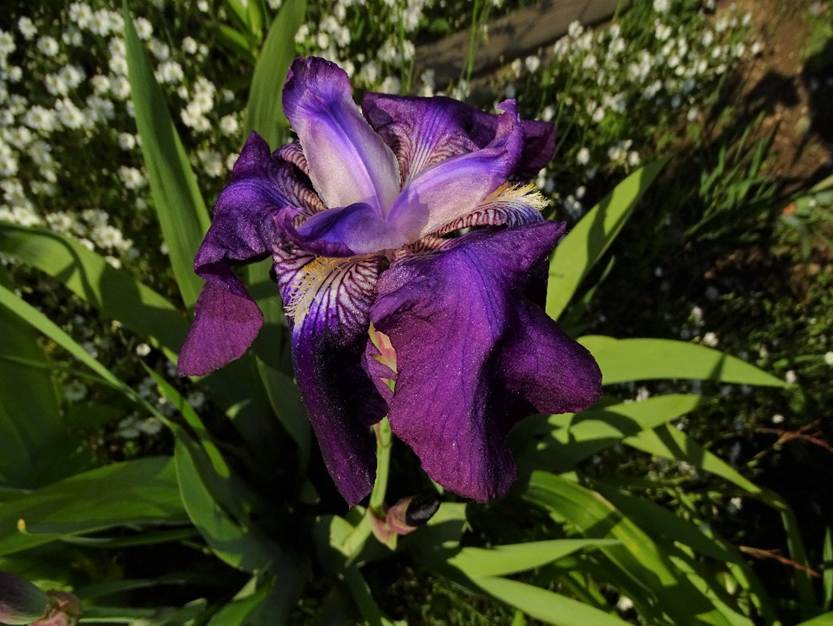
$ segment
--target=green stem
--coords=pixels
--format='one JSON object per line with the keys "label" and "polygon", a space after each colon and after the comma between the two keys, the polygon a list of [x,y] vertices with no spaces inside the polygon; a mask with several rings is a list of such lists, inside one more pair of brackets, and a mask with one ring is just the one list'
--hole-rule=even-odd
{"label": "green stem", "polygon": [[391,449],[392,445],[392,433],[390,423],[387,417],[385,417],[374,426],[377,444],[377,452],[376,479],[370,497],[368,511],[380,517],[385,517],[384,502],[388,481]]}

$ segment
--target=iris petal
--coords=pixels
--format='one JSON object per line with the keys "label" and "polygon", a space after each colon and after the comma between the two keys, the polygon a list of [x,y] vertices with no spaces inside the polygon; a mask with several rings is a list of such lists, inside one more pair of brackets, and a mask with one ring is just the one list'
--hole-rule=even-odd
{"label": "iris petal", "polygon": [[396,160],[392,152],[365,120],[352,98],[352,90],[346,73],[335,64],[320,58],[309,57],[296,59],[289,71],[283,93],[284,111],[299,139],[309,168],[309,175],[314,187],[328,207],[342,207],[360,203],[371,205],[381,214],[393,201],[399,190],[399,175]]}
{"label": "iris petal", "polygon": [[391,209],[389,219],[396,230],[405,234],[409,241],[415,241],[425,235],[458,218],[469,214],[491,193],[504,183],[520,155],[522,132],[514,101],[506,101],[502,106],[504,113],[500,116],[497,131],[491,143],[479,150],[448,159],[422,172],[404,188]]}
{"label": "iris petal", "polygon": [[288,203],[315,211],[315,196],[294,173],[294,167],[280,159],[271,157],[268,146],[263,139],[253,133],[245,145],[232,173],[231,182],[220,195],[215,206],[212,224],[197,254],[194,264],[195,272],[207,281],[195,307],[195,318],[179,356],[178,370],[185,375],[204,375],[241,356],[253,341],[262,325],[262,313],[232,270],[233,265],[257,261],[270,255],[272,243],[278,238],[274,222],[279,210]]}
{"label": "iris petal", "polygon": [[384,405],[359,364],[367,338],[368,315],[380,269],[378,259],[347,259],[318,257],[284,241],[274,250],[275,272],[292,331],[291,338],[293,365],[298,385],[326,465],[339,491],[348,503],[356,504],[371,491],[375,469],[374,443],[369,426],[384,415]]}
{"label": "iris petal", "polygon": [[372,207],[363,203],[356,203],[346,207],[328,209],[309,218],[296,228],[293,223],[297,212],[288,210],[280,217],[286,235],[303,248],[320,255],[343,257],[376,253],[390,249],[395,249],[407,243],[406,237]]}
{"label": "iris petal", "polygon": [[[599,382],[596,365],[580,346],[537,317],[536,306],[526,300],[526,284],[563,232],[563,225],[545,222],[492,232],[476,232],[456,240],[448,249],[434,254],[412,257],[393,265],[378,282],[379,297],[371,309],[371,321],[377,329],[389,337],[396,354],[395,392],[387,395],[392,428],[418,455],[426,472],[444,487],[474,500],[485,501],[504,495],[514,480],[517,468],[504,439],[508,430],[520,415],[516,409],[527,402],[544,406],[587,406],[597,398]],[[541,369],[550,365],[581,370],[547,379]],[[369,362],[373,349],[368,346],[364,363],[383,395],[378,369]],[[568,386],[572,379],[588,383],[577,393]],[[540,352],[533,363],[523,352],[531,347]],[[524,324],[530,319],[536,326],[529,336]],[[546,382],[544,390],[533,389],[536,380]],[[511,365],[517,356],[525,357],[518,366]]]}
{"label": "iris petal", "polygon": [[[444,97],[406,97],[367,92],[362,102],[363,112],[372,126],[392,148],[398,158],[403,185],[426,169],[444,160],[485,147],[493,140],[499,124],[499,116],[484,112],[458,101]],[[555,128],[549,122],[522,120],[523,145],[520,157],[509,177],[516,180],[528,180],[551,160],[555,147]]]}

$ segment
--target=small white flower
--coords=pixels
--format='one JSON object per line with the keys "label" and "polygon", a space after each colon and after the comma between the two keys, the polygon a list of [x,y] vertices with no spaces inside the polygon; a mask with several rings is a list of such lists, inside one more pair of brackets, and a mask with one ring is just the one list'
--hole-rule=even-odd
{"label": "small white flower", "polygon": [[772,423],[777,425],[783,423],[785,418],[782,414],[774,414],[771,419]]}
{"label": "small white flower", "polygon": [[85,385],[79,381],[71,381],[64,385],[63,390],[64,396],[67,401],[71,403],[78,402],[84,399],[87,394],[87,389]]}
{"label": "small white flower", "polygon": [[597,67],[598,63],[595,55],[591,53],[585,57],[582,63],[582,68],[587,70],[591,70]]}
{"label": "small white flower", "polygon": [[541,63],[541,59],[536,55],[531,55],[526,57],[525,62],[526,69],[531,73],[535,73],[540,67]]}
{"label": "small white flower", "polygon": [[37,44],[38,50],[47,57],[53,57],[58,53],[59,49],[58,43],[52,36],[43,36],[38,39]]}
{"label": "small white flower", "polygon": [[576,159],[580,165],[586,165],[590,160],[590,152],[586,147],[583,147],[578,151]]}
{"label": "small white flower", "polygon": [[161,431],[163,424],[159,418],[155,417],[150,417],[138,423],[138,429],[145,434],[152,436],[157,434]]}
{"label": "small white flower", "polygon": [[232,115],[226,115],[221,118],[219,124],[221,132],[225,135],[229,136],[233,136],[238,132],[239,128],[239,124],[236,118]]}
{"label": "small white flower", "polygon": [[668,11],[670,7],[670,0],[654,0],[653,5],[653,9],[658,13],[664,13]]}
{"label": "small white flower", "polygon": [[399,94],[401,87],[400,81],[397,77],[389,76],[385,78],[380,87],[380,90],[384,93]]}
{"label": "small white flower", "polygon": [[182,47],[183,51],[187,54],[192,55],[196,53],[198,49],[198,45],[195,39],[189,36],[183,39],[182,43]]}
{"label": "small white flower", "polygon": [[136,145],[136,139],[134,135],[130,133],[123,132],[118,134],[118,144],[121,149],[126,150],[132,150]]}
{"label": "small white flower", "polygon": [[671,35],[672,31],[671,27],[661,22],[657,22],[655,26],[655,36],[657,40],[662,41],[666,41]]}
{"label": "small white flower", "polygon": [[184,75],[181,65],[175,61],[170,60],[161,64],[156,72],[157,80],[162,83],[168,83],[173,84],[183,81]]}
{"label": "small white flower", "polygon": [[204,404],[206,400],[206,397],[204,393],[200,391],[194,391],[188,394],[187,399],[188,403],[195,409],[200,409]]}
{"label": "small white flower", "polygon": [[700,324],[703,319],[703,311],[701,307],[695,305],[692,308],[689,316],[692,322],[696,324]]}
{"label": "small white flower", "polygon": [[624,595],[620,595],[616,605],[617,609],[622,612],[626,612],[632,609],[634,605],[632,600],[628,597]]}
{"label": "small white flower", "polygon": [[139,17],[134,20],[134,24],[136,32],[140,39],[146,41],[150,39],[153,33],[153,26],[145,17]]}
{"label": "small white flower", "polygon": [[828,351],[824,356],[824,360],[827,365],[833,366],[833,351]]}
{"label": "small white flower", "polygon": [[137,345],[135,349],[136,355],[140,357],[144,357],[150,354],[151,350],[150,346],[144,342]]}
{"label": "small white flower", "polygon": [[142,172],[135,167],[121,166],[119,169],[119,175],[126,188],[133,190],[139,189],[145,186],[146,180]]}
{"label": "small white flower", "polygon": [[785,381],[789,384],[791,385],[796,383],[797,381],[797,375],[794,370],[788,370],[785,375]]}
{"label": "small white flower", "polygon": [[583,27],[579,22],[575,20],[569,24],[568,29],[568,35],[573,38],[578,38],[584,31]]}
{"label": "small white flower", "polygon": [[752,45],[750,50],[752,55],[757,57],[757,56],[761,55],[764,49],[764,44],[760,41],[755,41]]}
{"label": "small white flower", "polygon": [[729,504],[729,508],[730,512],[738,512],[742,509],[743,503],[742,498],[738,496],[730,498]]}
{"label": "small white flower", "polygon": [[716,347],[719,342],[717,335],[713,332],[709,331],[703,336],[702,343],[707,346],[712,347]]}
{"label": "small white flower", "polygon": [[17,21],[18,29],[26,41],[31,41],[37,32],[37,28],[29,17],[23,16]]}

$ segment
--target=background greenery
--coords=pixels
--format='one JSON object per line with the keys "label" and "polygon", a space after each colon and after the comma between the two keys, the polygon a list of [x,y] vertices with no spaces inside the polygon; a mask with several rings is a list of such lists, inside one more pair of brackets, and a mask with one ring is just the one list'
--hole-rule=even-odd
{"label": "background greenery", "polygon": [[[43,2],[12,2],[0,18],[0,325],[0,568],[81,598],[84,622],[154,624],[388,623],[721,624],[827,624],[833,596],[830,414],[833,341],[831,239],[831,49],[833,6],[830,1],[729,4],[675,0],[637,1],[594,29],[575,24],[554,45],[481,74],[473,70],[476,51],[491,44],[483,25],[528,3],[223,1],[131,3],[129,14],[111,2]],[[381,499],[347,512],[324,471],[293,385],[279,303],[262,267],[248,276],[270,323],[252,352],[232,367],[200,381],[177,379],[172,369],[200,283],[189,269],[215,197],[249,129],[257,129],[275,146],[288,136],[277,98],[288,62],[299,53],[325,54],[347,68],[357,89],[453,95],[487,108],[503,97],[517,97],[525,115],[558,123],[558,155],[536,181],[551,200],[550,215],[575,225],[552,259],[546,310],[594,352],[605,373],[606,394],[599,406],[576,416],[530,416],[511,435],[525,475],[508,499],[485,508],[445,495],[438,515],[391,551],[370,533],[370,518]],[[386,502],[432,488],[408,450],[380,434],[380,459],[390,458]],[[466,28],[471,33],[458,80],[442,85],[419,55],[420,46]]]}

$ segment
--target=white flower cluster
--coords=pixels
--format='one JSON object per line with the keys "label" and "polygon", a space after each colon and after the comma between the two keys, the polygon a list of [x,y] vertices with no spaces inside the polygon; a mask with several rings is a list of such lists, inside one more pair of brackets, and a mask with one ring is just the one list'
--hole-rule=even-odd
{"label": "white flower cluster", "polygon": [[[552,100],[535,117],[547,120],[568,120],[574,137],[579,137],[578,145],[571,145],[549,172],[541,173],[538,183],[546,191],[553,188],[560,171],[573,178],[576,164],[584,170],[583,180],[590,181],[599,170],[627,172],[641,165],[645,142],[651,140],[652,130],[683,116],[689,123],[698,123],[707,98],[723,76],[738,60],[761,52],[760,43],[747,46],[744,42],[750,20],[749,14],[741,15],[731,7],[718,20],[710,20],[706,14],[674,0],[655,0],[647,7],[654,23],[644,24],[644,13],[639,13],[639,23],[627,20],[629,15],[605,28],[587,29],[578,22],[570,24],[565,35],[548,52],[549,61],[545,64],[538,54],[513,62],[507,73],[511,80],[504,88],[505,97],[534,92],[541,83],[552,85]],[[556,196],[557,201],[571,218],[579,218],[584,210],[580,192]]]}
{"label": "white flower cluster", "polygon": [[[136,254],[131,242],[114,224],[131,217],[122,207],[144,207],[147,187],[131,103],[123,19],[120,13],[85,1],[68,2],[59,20],[42,18],[40,13],[16,17],[13,30],[0,31],[0,219],[28,226],[41,226],[72,235],[89,247],[98,249],[116,266],[126,255]],[[197,174],[219,179],[228,172],[225,156],[237,148],[241,139],[240,112],[245,104],[233,102],[234,94],[218,88],[203,72],[209,49],[189,35],[181,39],[181,49],[172,49],[171,38],[143,16],[134,19],[137,34],[149,51],[156,77],[172,105],[181,107],[179,118],[194,135],[188,142],[198,144]],[[75,207],[102,206],[97,214],[111,213],[108,224]],[[89,197],[68,191],[83,182],[89,185]],[[96,187],[117,195],[101,202]],[[107,146],[120,148],[113,154]]]}

